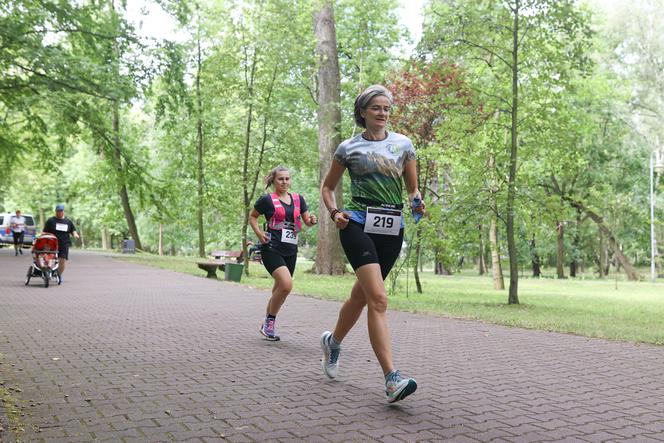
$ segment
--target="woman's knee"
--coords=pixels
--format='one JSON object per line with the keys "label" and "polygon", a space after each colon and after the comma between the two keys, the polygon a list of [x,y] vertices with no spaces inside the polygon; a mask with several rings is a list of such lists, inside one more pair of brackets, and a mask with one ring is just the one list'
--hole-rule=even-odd
{"label": "woman's knee", "polygon": [[281,278],[276,281],[276,287],[278,291],[283,293],[288,294],[292,291],[293,285],[292,279],[288,278]]}
{"label": "woman's knee", "polygon": [[380,313],[384,313],[387,309],[388,301],[386,293],[384,292],[377,292],[367,297],[367,305],[370,310]]}

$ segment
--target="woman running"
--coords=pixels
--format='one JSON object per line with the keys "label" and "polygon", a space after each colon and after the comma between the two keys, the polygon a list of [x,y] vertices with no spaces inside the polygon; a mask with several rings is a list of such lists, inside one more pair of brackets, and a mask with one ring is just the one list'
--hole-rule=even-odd
{"label": "woman running", "polygon": [[[276,316],[292,289],[292,279],[296,265],[298,236],[302,228],[302,222],[308,226],[314,226],[317,222],[316,216],[308,212],[308,207],[302,195],[288,192],[291,182],[290,172],[287,168],[280,166],[273,169],[265,179],[266,189],[273,186],[273,192],[262,196],[256,201],[249,217],[249,223],[261,243],[261,253],[262,263],[274,279],[272,295],[267,304],[266,315],[260,327],[260,332],[268,341],[276,341],[280,340],[275,328]],[[264,215],[267,222],[267,233],[260,229],[258,225],[258,219],[259,215]]]}
{"label": "woman running", "polygon": [[[341,244],[357,278],[349,298],[342,306],[333,332],[325,331],[319,340],[323,351],[322,366],[325,375],[330,378],[336,378],[342,341],[354,325],[366,305],[370,343],[384,373],[387,399],[390,403],[398,401],[415,392],[417,384],[414,379],[402,376],[393,363],[390,334],[387,321],[387,298],[384,281],[398,257],[402,246],[404,229],[403,216],[402,178],[405,183],[412,212],[421,215],[425,212],[418,188],[415,151],[411,141],[406,136],[386,130],[392,103],[392,95],[384,86],[374,85],[362,92],[355,100],[354,114],[357,125],[365,129],[363,133],[341,143],[334,154],[334,158],[321,188],[323,200],[339,231]],[[343,211],[337,208],[334,192],[345,170],[350,174],[352,199]]]}

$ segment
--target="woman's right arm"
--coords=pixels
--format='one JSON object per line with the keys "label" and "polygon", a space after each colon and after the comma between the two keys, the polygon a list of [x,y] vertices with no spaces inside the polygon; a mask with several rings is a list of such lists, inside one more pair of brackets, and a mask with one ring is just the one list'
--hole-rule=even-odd
{"label": "woman's right arm", "polygon": [[325,205],[332,217],[338,229],[345,229],[348,224],[351,215],[338,210],[335,197],[334,192],[346,168],[334,160],[333,160],[321,187],[321,194]]}
{"label": "woman's right arm", "polygon": [[260,241],[260,242],[265,244],[269,242],[265,234],[258,226],[258,218],[261,214],[253,207],[249,215],[249,223],[252,229]]}

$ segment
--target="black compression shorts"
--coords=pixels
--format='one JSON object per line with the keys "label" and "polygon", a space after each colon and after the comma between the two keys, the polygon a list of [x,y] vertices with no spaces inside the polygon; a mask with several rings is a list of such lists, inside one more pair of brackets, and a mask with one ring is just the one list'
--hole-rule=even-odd
{"label": "black compression shorts", "polygon": [[354,270],[364,265],[374,263],[379,263],[383,280],[386,278],[397,259],[400,253],[403,241],[404,229],[400,230],[399,235],[394,236],[378,234],[369,234],[364,232],[364,225],[358,223],[351,220],[348,224],[346,228],[339,231],[340,239],[342,246],[349,261]]}
{"label": "black compression shorts", "polygon": [[290,272],[291,278],[293,275],[295,270],[297,255],[283,256],[268,246],[263,245],[261,252],[261,259],[264,266],[270,275],[278,268],[282,266],[286,266]]}

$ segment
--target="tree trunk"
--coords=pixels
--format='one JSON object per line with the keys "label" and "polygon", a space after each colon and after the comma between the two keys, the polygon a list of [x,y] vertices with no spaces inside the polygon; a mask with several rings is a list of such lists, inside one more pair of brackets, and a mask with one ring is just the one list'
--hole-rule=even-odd
{"label": "tree trunk", "polygon": [[241,248],[243,252],[244,260],[244,271],[245,275],[249,275],[248,235],[249,224],[249,216],[258,183],[268,136],[268,125],[270,121],[268,109],[269,109],[279,68],[279,65],[275,65],[272,71],[272,75],[265,98],[261,138],[257,160],[251,162],[252,171],[249,170],[250,162],[251,131],[254,107],[253,103],[254,93],[254,84],[258,57],[256,48],[253,53],[253,60],[251,64],[251,71],[248,70],[248,60],[245,60],[245,83],[249,97],[251,98],[248,110],[246,128],[244,153],[243,174],[242,178],[244,209],[244,218],[241,235]]}
{"label": "tree trunk", "polygon": [[244,273],[248,276],[248,260],[246,247],[248,239],[247,233],[249,225],[249,215],[251,208],[251,197],[249,189],[249,163],[251,139],[251,130],[253,118],[254,102],[254,83],[257,64],[257,58],[256,53],[258,49],[254,47],[253,58],[249,69],[249,62],[247,55],[248,50],[245,47],[245,85],[248,98],[247,99],[248,105],[245,129],[245,136],[243,156],[242,182],[243,194],[243,220],[241,236],[241,247],[244,252],[245,260]]}
{"label": "tree trunk", "polygon": [[564,221],[558,221],[556,226],[557,234],[557,250],[556,259],[557,279],[565,279],[564,268]]}
{"label": "tree trunk", "polygon": [[[196,213],[198,232],[198,252],[200,257],[205,257],[205,242],[203,216],[204,214],[204,143],[203,136],[202,99],[200,85],[200,81],[202,65],[201,48],[200,35],[197,33],[197,67],[195,83],[196,89],[197,149],[197,213]],[[197,31],[200,33],[200,29]]]}
{"label": "tree trunk", "polygon": [[133,212],[131,208],[130,201],[122,164],[121,146],[119,132],[119,105],[117,100],[113,100],[113,142],[114,144],[112,154],[117,174],[118,184],[118,192],[130,235],[134,239],[136,248],[139,250],[143,249],[139,236]]}
{"label": "tree trunk", "polygon": [[598,272],[598,276],[601,278],[605,277],[607,274],[605,271],[607,260],[608,262],[607,250],[605,244],[604,237],[602,231],[598,229],[598,247],[597,256]]}
{"label": "tree trunk", "polygon": [[478,263],[478,272],[481,277],[486,273],[486,266],[484,254],[485,247],[484,244],[483,232],[483,228],[482,224],[478,225],[479,236],[479,240]]}
{"label": "tree trunk", "polygon": [[158,250],[158,256],[163,256],[164,254],[163,241],[164,227],[163,223],[160,223],[159,226]]}
{"label": "tree trunk", "polygon": [[441,249],[438,247],[436,247],[433,252],[434,252],[434,275],[451,275],[451,271],[450,273],[441,257],[442,253]]}
{"label": "tree trunk", "polygon": [[636,270],[627,257],[622,252],[613,234],[608,227],[601,216],[589,208],[586,207],[583,203],[563,194],[558,185],[554,177],[552,177],[554,191],[566,201],[574,208],[582,212],[597,224],[600,231],[607,240],[609,247],[613,253],[619,265],[624,268],[629,280],[634,281],[639,280],[640,277]]}
{"label": "tree trunk", "polygon": [[530,242],[531,254],[532,267],[533,277],[537,278],[541,278],[541,261],[536,248],[536,241],[534,233]]}
{"label": "tree trunk", "polygon": [[577,277],[577,272],[579,272],[580,231],[582,221],[581,218],[581,213],[577,210],[576,222],[572,240],[572,257],[570,263],[570,277],[575,278]]}
{"label": "tree trunk", "polygon": [[416,285],[417,291],[421,295],[423,292],[419,274],[419,260],[421,252],[421,231],[418,226],[415,233],[416,239],[416,247],[415,251],[416,255],[416,258],[414,266],[414,277]]}
{"label": "tree trunk", "polygon": [[113,249],[112,248],[111,241],[109,233],[106,227],[102,227],[101,232],[102,249],[107,250]]}
{"label": "tree trunk", "polygon": [[493,281],[495,290],[502,290],[505,288],[500,256],[500,251],[498,242],[497,225],[496,217],[492,215],[489,233],[489,237],[491,249]]}
{"label": "tree trunk", "polygon": [[520,0],[516,0],[513,12],[514,16],[512,34],[513,41],[512,56],[512,97],[511,120],[511,132],[510,163],[508,181],[507,210],[506,218],[507,222],[507,238],[510,274],[510,284],[509,289],[508,304],[518,304],[518,256],[516,246],[514,220],[516,197],[517,154],[518,144],[518,61]]}
{"label": "tree trunk", "polygon": [[[113,142],[111,157],[117,174],[117,179],[118,191],[129,232],[135,242],[135,247],[139,250],[143,249],[138,233],[133,212],[131,208],[123,165],[120,137],[119,118],[119,103],[118,99],[112,99],[112,120]],[[119,75],[119,64],[120,56],[117,39],[113,40],[113,55],[115,59],[113,63],[116,75]],[[113,0],[110,5],[113,16],[116,14]]]}
{"label": "tree trunk", "polygon": [[44,208],[40,208],[39,211],[40,224],[41,228],[39,230],[45,226],[46,219],[45,215],[45,211]]}
{"label": "tree trunk", "polygon": [[[317,10],[314,14],[314,31],[317,41],[316,51],[318,56],[317,87],[318,121],[319,175],[321,184],[330,166],[335,150],[341,141],[340,126],[341,122],[340,101],[340,76],[333,9],[333,2],[329,0],[317,0]],[[316,258],[314,272],[318,274],[338,275],[344,273],[345,267],[341,245],[338,239],[338,230],[330,218],[324,212],[325,206],[321,196],[319,202],[320,213]],[[335,193],[336,202],[339,208],[343,207],[342,182],[337,185]]]}
{"label": "tree trunk", "polygon": [[78,231],[80,238],[80,245],[82,249],[86,249],[86,236],[84,235],[84,231],[83,222],[79,219],[77,222]]}

